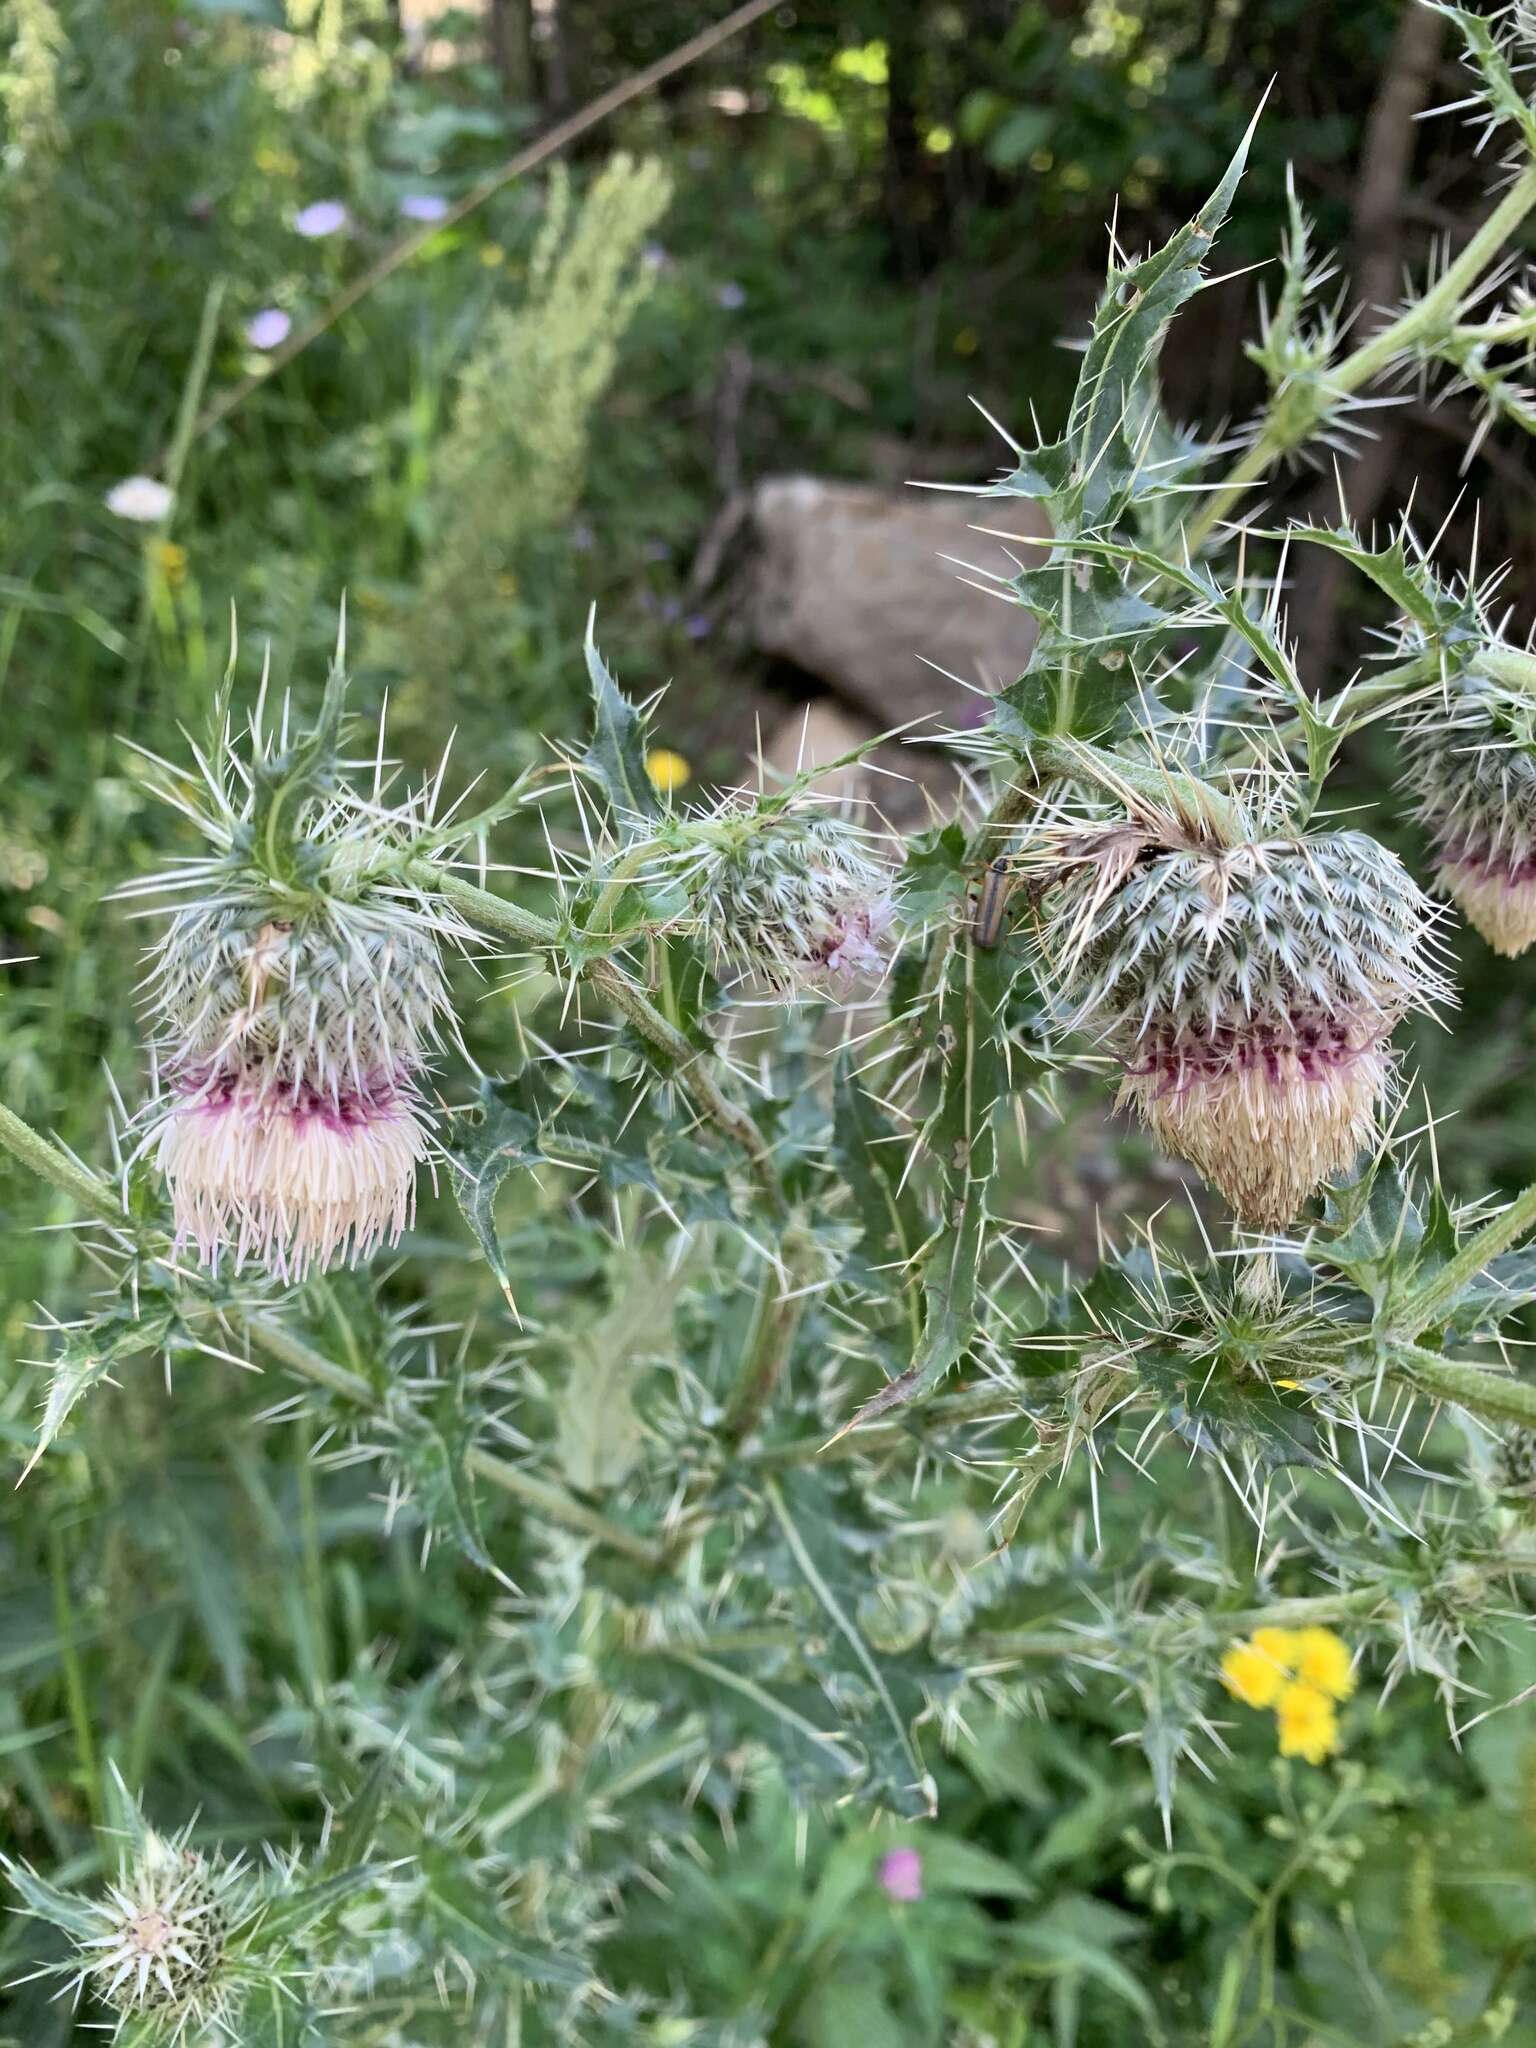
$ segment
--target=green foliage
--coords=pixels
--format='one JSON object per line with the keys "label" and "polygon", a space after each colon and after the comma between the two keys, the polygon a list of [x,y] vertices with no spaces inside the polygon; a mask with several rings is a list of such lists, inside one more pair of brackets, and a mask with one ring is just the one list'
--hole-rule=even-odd
{"label": "green foliage", "polygon": [[[1074,2047],[1517,2041],[1536,2030],[1536,1716],[1526,1644],[1536,1400],[1522,1347],[1536,1295],[1528,1125],[1507,1103],[1520,969],[1469,963],[1472,1026],[1424,1052],[1394,1126],[1284,1228],[1236,1232],[1215,1198],[1112,1124],[1091,1081],[1111,1039],[1073,1037],[1048,905],[1142,901],[1124,939],[1143,1001],[1196,1024],[1213,952],[1258,1004],[1289,975],[1362,959],[1360,927],[1387,856],[1312,825],[1360,791],[1381,726],[1439,692],[1495,695],[1507,748],[1531,747],[1529,660],[1500,621],[1486,576],[1462,579],[1404,526],[1386,545],[1314,519],[1241,548],[1222,530],[1263,465],[1393,371],[1446,370],[1518,425],[1526,311],[1473,303],[1504,228],[1437,301],[1425,291],[1369,357],[1313,312],[1319,265],[1270,127],[1231,143],[1298,23],[1285,0],[1231,26],[1159,6],[954,13],[889,8],[763,22],[744,114],[681,100],[631,119],[632,154],[550,185],[546,205],[515,188],[432,239],[221,421],[197,425],[250,368],[249,313],[277,303],[301,320],[359,279],[411,191],[459,193],[530,124],[473,63],[445,75],[392,69],[387,10],[27,2],[5,26],[4,278],[16,298],[16,377],[6,393],[0,708],[0,1146],[9,1237],[0,1427],[14,1472],[0,1621],[1,2031],[32,2048],[114,2028],[134,2048],[429,2048],[450,2042]],[[697,533],[730,465],[859,461],[867,428],[958,416],[956,279],[987,246],[1034,265],[1032,289],[1117,180],[1158,221],[1142,257],[1116,249],[1071,404],[1004,322],[1017,399],[1065,423],[989,495],[1045,495],[1056,533],[1002,588],[1041,628],[1024,676],[965,738],[972,793],[900,848],[817,801],[807,779],[715,799],[706,774],[663,796],[647,769],[654,741],[695,754],[726,636],[701,652],[666,613],[694,600],[668,553]],[[323,894],[361,913],[365,953],[401,914],[486,941],[452,966],[462,1032],[423,1081],[437,1184],[366,1270],[332,1266],[296,1282],[178,1242],[150,1150],[132,990],[142,972],[109,890],[167,871],[214,920],[255,889],[263,915]],[[1286,220],[1293,238],[1256,360],[1271,397],[1234,452],[1164,409],[1169,321],[1201,315],[1213,235],[1231,207],[1224,263]],[[1390,663],[1331,698],[1297,670],[1283,608],[1283,549],[1327,549],[1392,609]],[[1320,1634],[1350,1672],[1317,1760],[1278,1755],[1284,1712],[1255,1709],[1222,1660],[1268,1630]],[[1172,840],[1205,919],[1269,874],[1312,860],[1306,930],[1277,913],[1256,950],[1166,910],[1151,881]],[[235,1046],[267,1017],[286,1046],[305,1033],[269,936],[258,958],[237,924],[218,979],[217,1036]],[[307,959],[335,1118],[365,1030],[349,945]],[[572,0],[563,17],[596,83],[693,10],[600,10]],[[698,413],[723,347],[740,332],[773,426],[732,431]],[[343,586],[358,712],[399,682],[403,766],[325,680]],[[111,484],[139,471],[174,477],[168,519],[140,531],[103,508]],[[1460,18],[1511,139],[1512,29]],[[885,274],[922,257],[941,182],[956,267],[915,293]],[[354,233],[299,246],[289,216],[316,196],[344,196]],[[1329,31],[1364,65],[1391,32],[1371,5]],[[1325,155],[1348,106],[1279,122]],[[212,1889],[162,1979],[163,1920]],[[1356,830],[1396,832],[1383,769]]]}

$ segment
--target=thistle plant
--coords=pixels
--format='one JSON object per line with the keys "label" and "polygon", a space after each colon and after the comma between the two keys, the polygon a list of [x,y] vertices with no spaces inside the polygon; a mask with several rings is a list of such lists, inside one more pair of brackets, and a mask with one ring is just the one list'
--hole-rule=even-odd
{"label": "thistle plant", "polygon": [[[1313,306],[1326,266],[1298,224],[1256,351],[1273,387],[1234,458],[1164,416],[1156,358],[1238,192],[1246,143],[1199,214],[1144,257],[1116,249],[1061,436],[1011,448],[980,516],[1006,534],[1009,498],[1040,500],[1050,532],[996,588],[1039,624],[1031,665],[954,744],[966,770],[956,813],[905,839],[819,802],[809,778],[683,797],[588,629],[591,729],[507,788],[457,793],[451,756],[411,795],[346,695],[343,649],[324,689],[237,717],[232,682],[192,763],[147,771],[206,851],[125,888],[159,919],[144,996],[149,1054],[99,1161],[78,1158],[0,1104],[0,1143],[75,1215],[77,1290],[44,1314],[34,1489],[47,1501],[45,1709],[78,1743],[78,1799],[66,1812],[18,1792],[70,1882],[11,1871],[21,1901],[69,1943],[40,1960],[123,2040],[379,2043],[846,2040],[871,2011],[933,2044],[1004,2024],[1093,2041],[1412,2038],[1446,2018],[1491,2039],[1536,2008],[1526,1940],[1465,1903],[1530,1883],[1512,1741],[1526,1707],[1535,1387],[1521,1347],[1536,1289],[1536,1186],[1473,1197],[1395,1032],[1418,1015],[1455,1016],[1439,887],[1506,951],[1529,938],[1525,798],[1536,661],[1494,622],[1491,575],[1452,579],[1413,532],[1273,524],[1255,488],[1284,462],[1351,443],[1364,399],[1505,360],[1480,296],[1536,202],[1536,130],[1508,24],[1460,14],[1477,104],[1519,159],[1469,245],[1360,345]],[[1309,546],[1337,554],[1392,608],[1381,658],[1335,692],[1297,670],[1285,615],[1290,561]],[[162,1700],[198,1763],[124,1772],[154,1805],[106,1890],[88,1821],[108,1806],[89,1711],[107,1685],[145,1686],[132,1766]],[[1416,1781],[1378,1761],[1387,1698],[1437,1779],[1502,1770],[1458,1853]],[[82,1475],[105,1468],[132,1507],[100,1542],[129,1620],[83,1615]],[[1399,734],[1419,823],[1387,786],[1346,810],[1335,773],[1345,742],[1382,719]],[[133,1484],[194,1404],[216,1404],[220,1440],[177,1489]],[[1164,1936],[1192,1922],[1204,1960],[1171,1979]],[[985,1807],[1008,1854],[944,1832]],[[1067,1911],[1039,1903],[1065,1858],[1078,1888]],[[1117,1091],[1177,1166],[1113,1120]],[[208,1584],[236,1585],[254,1655]]]}

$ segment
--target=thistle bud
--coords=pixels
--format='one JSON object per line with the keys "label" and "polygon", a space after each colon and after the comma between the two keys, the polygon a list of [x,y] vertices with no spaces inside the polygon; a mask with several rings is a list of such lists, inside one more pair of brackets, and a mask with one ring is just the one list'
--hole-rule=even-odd
{"label": "thistle bud", "polygon": [[195,2039],[219,2023],[227,1998],[221,1975],[226,1940],[244,1889],[240,1865],[203,1857],[188,1846],[184,1836],[168,1839],[148,1830],[105,1897],[83,1905],[83,1913],[99,1932],[72,1931],[77,1947],[77,1982],[123,2017],[154,2018],[176,2038]]}
{"label": "thistle bud", "polygon": [[424,918],[389,895],[348,900],[317,893],[288,917],[277,917],[259,890],[179,911],[158,947],[153,982],[158,1045],[172,1103],[153,1136],[153,1152],[171,1190],[177,1233],[210,1266],[228,1249],[238,1265],[251,1258],[287,1281],[396,1242],[413,1219],[415,1171],[428,1150],[416,1083],[438,1041],[449,1001],[436,936]]}
{"label": "thistle bud", "polygon": [[837,993],[862,980],[877,980],[890,966],[896,913],[892,870],[878,855],[875,836],[834,812],[725,810],[687,825],[679,864],[707,942],[717,959],[740,977],[756,977],[778,996]]}
{"label": "thistle bud", "polygon": [[1107,1045],[1123,1065],[1120,1103],[1129,1104],[1168,1151],[1189,1161],[1224,1194],[1242,1223],[1267,1229],[1285,1226],[1319,1183],[1342,1169],[1371,1141],[1392,1070],[1389,1034],[1401,1018],[1450,994],[1433,960],[1434,909],[1392,854],[1359,832],[1218,844],[1170,816],[1080,834],[1059,849],[1043,949],[1064,1019]]}
{"label": "thistle bud", "polygon": [[1430,834],[1437,865],[1437,880],[1495,952],[1510,958],[1524,952],[1536,939],[1536,705],[1475,678],[1462,681],[1449,707],[1443,700],[1416,709],[1404,723],[1409,765],[1404,784],[1417,799],[1417,815]]}

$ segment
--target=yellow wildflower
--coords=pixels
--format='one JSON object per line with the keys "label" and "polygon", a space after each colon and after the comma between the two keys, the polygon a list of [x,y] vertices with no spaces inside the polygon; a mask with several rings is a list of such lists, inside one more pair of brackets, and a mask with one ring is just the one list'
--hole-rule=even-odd
{"label": "yellow wildflower", "polygon": [[292,176],[299,170],[298,160],[288,151],[263,144],[255,150],[254,160],[257,168],[268,176]]}
{"label": "yellow wildflower", "polygon": [[692,773],[691,764],[678,753],[665,749],[654,749],[646,754],[645,765],[647,774],[654,787],[663,795],[670,795],[689,781]]}
{"label": "yellow wildflower", "polygon": [[1299,1757],[1315,1765],[1336,1752],[1340,1741],[1334,1704],[1328,1696],[1314,1686],[1300,1680],[1285,1685],[1276,1703],[1280,1755],[1284,1757]]}
{"label": "yellow wildflower", "polygon": [[506,251],[499,245],[487,244],[480,249],[479,262],[486,268],[494,268],[506,263]]}
{"label": "yellow wildflower", "polygon": [[184,583],[188,565],[188,555],[185,547],[166,539],[157,545],[154,552],[159,569],[167,585],[173,589],[178,588]]}
{"label": "yellow wildflower", "polygon": [[1287,1675],[1294,1675],[1297,1666],[1298,1646],[1297,1632],[1279,1627],[1266,1626],[1255,1630],[1251,1640],[1256,1650]]}
{"label": "yellow wildflower", "polygon": [[1350,1661],[1350,1645],[1329,1628],[1300,1628],[1296,1633],[1296,1676],[1329,1696],[1329,1700],[1347,1700],[1354,1691],[1354,1670]]}
{"label": "yellow wildflower", "polygon": [[1348,1647],[1340,1637],[1326,1628],[1313,1626],[1295,1633],[1294,1669],[1301,1680],[1337,1701],[1348,1699],[1355,1689],[1355,1677]]}
{"label": "yellow wildflower", "polygon": [[1285,1671],[1252,1643],[1238,1642],[1231,1646],[1222,1659],[1221,1670],[1224,1684],[1235,1697],[1251,1707],[1262,1708],[1273,1704],[1287,1678]]}

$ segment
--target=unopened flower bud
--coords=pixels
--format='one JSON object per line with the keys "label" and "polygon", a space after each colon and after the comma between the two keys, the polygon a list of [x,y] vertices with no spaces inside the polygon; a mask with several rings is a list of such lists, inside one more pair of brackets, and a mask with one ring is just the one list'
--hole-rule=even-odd
{"label": "unopened flower bud", "polygon": [[104,1897],[85,1908],[100,1932],[74,1934],[79,1952],[78,1979],[109,2007],[124,2016],[153,2016],[195,2038],[219,2021],[224,2002],[218,1971],[242,1880],[239,1865],[202,1857],[180,1837],[170,1840],[149,1832]]}
{"label": "unopened flower bud", "polygon": [[768,814],[726,811],[703,823],[682,858],[682,871],[706,937],[718,959],[741,976],[758,978],[776,994],[835,993],[861,980],[878,980],[890,966],[896,917],[892,870],[878,854],[874,836],[836,813],[788,810]]}

